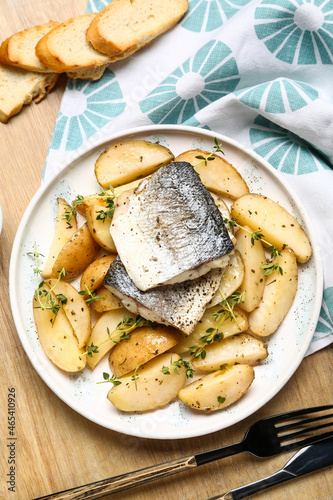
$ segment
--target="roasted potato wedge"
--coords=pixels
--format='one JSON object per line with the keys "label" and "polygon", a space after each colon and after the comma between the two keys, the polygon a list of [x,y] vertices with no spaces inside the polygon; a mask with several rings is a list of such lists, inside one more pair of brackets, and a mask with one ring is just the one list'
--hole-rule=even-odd
{"label": "roasted potato wedge", "polygon": [[61,280],[61,281],[54,279],[50,279],[44,282],[51,288],[54,295],[56,296],[61,295],[66,298],[66,302],[62,302],[62,308],[70,324],[77,339],[79,348],[83,348],[85,345],[90,334],[91,328],[90,310],[83,297],[79,294],[77,289],[70,284]]}
{"label": "roasted potato wedge", "polygon": [[179,367],[176,372],[172,367],[172,363],[180,359],[178,355],[174,353],[165,353],[153,359],[121,379],[121,384],[112,387],[107,396],[110,402],[120,410],[130,412],[151,410],[163,406],[173,400],[184,385],[186,380],[186,371],[184,366]]}
{"label": "roasted potato wedge", "polygon": [[298,262],[302,263],[306,262],[310,259],[312,252],[310,241],[303,229],[294,217],[284,208],[274,201],[260,194],[248,194],[240,198],[234,202],[231,208],[232,217],[241,225],[245,225],[250,227],[254,231],[260,230],[264,236],[264,239],[281,251],[286,247],[290,247],[296,255]]}
{"label": "roasted potato wedge", "polygon": [[[116,330],[118,325],[122,322],[124,317],[129,317],[134,318],[137,316],[122,308],[120,309],[114,310],[104,313],[97,321],[91,331],[91,334],[87,342],[88,347],[92,344],[99,346],[102,342],[107,341],[98,348],[98,352],[92,354],[92,356],[87,356],[87,363],[90,368],[94,369],[101,359],[118,343],[123,332],[119,330]],[[109,329],[111,340],[107,340],[109,338],[107,329]]]}
{"label": "roasted potato wedge", "polygon": [[52,269],[51,278],[57,278],[60,271],[64,268],[67,272],[67,275],[63,278],[67,281],[70,281],[79,276],[96,257],[100,250],[100,246],[96,242],[91,235],[86,222],[69,240],[60,251],[56,259]]}
{"label": "roasted potato wedge", "polygon": [[[246,183],[238,171],[228,162],[221,157],[221,156],[197,149],[186,151],[175,158],[175,161],[186,161],[192,164],[199,175],[203,184],[205,185],[207,189],[232,199],[236,199],[245,194],[249,193],[249,189]],[[207,166],[202,160],[196,158],[197,156],[212,157],[215,159],[207,162]]]}
{"label": "roasted potato wedge", "polygon": [[214,306],[226,298],[227,298],[240,287],[243,281],[244,273],[244,265],[243,260],[238,250],[234,250],[234,252],[230,255],[230,259],[228,264],[224,270],[219,288],[213,298],[210,302],[207,307],[209,308]]}
{"label": "roasted potato wedge", "polygon": [[[56,315],[50,310],[39,308],[40,304],[36,293],[33,299],[33,313],[39,340],[44,351],[50,360],[59,368],[67,372],[76,372],[82,370],[86,364],[86,357],[84,348],[80,348],[72,327],[62,307],[61,306]],[[43,288],[49,292],[51,287],[44,283]]]}
{"label": "roasted potato wedge", "polygon": [[250,366],[245,364],[243,365],[226,365],[220,370],[209,374],[195,381],[181,389],[178,394],[179,398],[186,404],[193,408],[203,411],[213,411],[223,409],[229,406],[235,402],[248,390],[254,379],[254,369]]}
{"label": "roasted potato wedge", "polygon": [[278,262],[283,271],[282,275],[275,270],[267,277],[264,291],[262,299],[258,307],[249,314],[249,328],[254,334],[265,337],[274,333],[288,312],[292,304],[297,291],[298,277],[298,268],[295,253],[290,249],[286,249],[281,252],[281,256],[273,260],[273,262]]}
{"label": "roasted potato wedge", "polygon": [[[173,348],[174,351],[180,354],[188,352],[190,347],[198,345],[201,346],[200,338],[205,335],[207,335],[207,330],[211,328],[216,328],[217,323],[214,319],[213,315],[221,309],[221,305],[217,305],[206,310],[203,316],[192,333],[186,337],[183,337],[181,341]],[[248,327],[248,321],[246,313],[236,306],[234,308],[234,312],[237,320],[237,324],[234,320],[227,319],[222,323],[219,332],[223,332],[224,336],[225,337],[245,331]]]}
{"label": "roasted potato wedge", "polygon": [[105,276],[108,270],[116,255],[110,254],[99,258],[93,261],[84,271],[81,277],[80,284],[80,291],[86,291],[88,290],[92,292],[99,288],[102,284]]}
{"label": "roasted potato wedge", "polygon": [[141,140],[133,140],[115,144],[104,151],[97,160],[95,166],[95,173],[97,181],[103,188],[108,188],[110,184],[114,187],[131,182],[136,179],[144,177],[156,171],[161,166],[169,163],[174,160],[174,156],[169,149],[159,144]]}
{"label": "roasted potato wedge", "polygon": [[87,225],[92,236],[99,246],[108,251],[112,253],[116,253],[117,251],[112,237],[110,233],[110,228],[112,220],[109,216],[106,219],[102,220],[97,219],[100,210],[104,209],[99,205],[89,205],[86,210]]}
{"label": "roasted potato wedge", "polygon": [[256,364],[267,357],[268,353],[266,345],[260,340],[248,334],[240,334],[228,337],[220,341],[212,343],[205,348],[206,355],[203,359],[202,357],[193,360],[193,366],[203,371],[211,372],[221,369],[223,365],[246,364],[252,366]]}
{"label": "roasted potato wedge", "polygon": [[99,298],[99,299],[92,302],[90,306],[90,309],[98,313],[102,313],[113,310],[122,308],[123,306],[122,302],[109,290],[103,285],[97,289],[96,294]]}
{"label": "roasted potato wedge", "polygon": [[117,378],[119,378],[134,370],[138,365],[142,365],[157,356],[174,347],[179,341],[182,335],[174,328],[161,325],[153,329],[147,326],[138,328],[131,334],[129,340],[123,340],[112,349],[109,358],[109,364],[112,371]]}
{"label": "roasted potato wedge", "polygon": [[266,263],[266,257],[264,248],[260,240],[255,240],[252,245],[251,238],[251,230],[246,225],[243,229],[238,229],[236,236],[237,243],[235,248],[240,252],[244,265],[244,275],[243,280],[240,286],[239,291],[244,294],[245,298],[243,302],[238,305],[247,312],[254,310],[258,305],[262,297],[266,280],[264,270],[260,267]]}
{"label": "roasted potato wedge", "polygon": [[74,214],[69,224],[64,216],[67,209],[72,207],[62,198],[57,198],[58,206],[58,210],[53,240],[50,247],[47,259],[42,272],[42,278],[50,278],[52,274],[53,267],[58,256],[60,252],[63,247],[72,236],[76,233],[77,229],[77,220]]}

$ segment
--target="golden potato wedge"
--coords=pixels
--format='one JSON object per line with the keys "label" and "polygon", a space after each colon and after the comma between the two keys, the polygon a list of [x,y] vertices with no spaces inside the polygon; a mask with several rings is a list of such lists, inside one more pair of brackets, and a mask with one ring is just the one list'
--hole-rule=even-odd
{"label": "golden potato wedge", "polygon": [[[110,402],[119,409],[127,412],[151,410],[163,406],[173,400],[184,385],[186,380],[186,371],[184,366],[177,368],[177,372],[172,368],[172,363],[180,359],[178,355],[174,353],[165,353],[153,359],[121,379],[121,384],[112,387],[107,396]],[[166,371],[170,372],[167,375]]]}
{"label": "golden potato wedge", "polygon": [[49,279],[44,282],[51,288],[53,293],[55,296],[62,295],[68,300],[62,303],[62,308],[70,324],[77,339],[79,348],[84,347],[90,335],[91,327],[90,311],[83,297],[79,294],[77,289],[70,284],[61,280],[59,281],[55,279]]}
{"label": "golden potato wedge", "polygon": [[193,408],[203,411],[213,411],[223,409],[229,406],[235,402],[248,390],[254,379],[254,369],[250,366],[245,364],[243,365],[225,365],[222,370],[216,371],[205,376],[197,380],[186,386],[179,391],[178,396],[183,402]]}
{"label": "golden potato wedge", "polygon": [[106,219],[102,220],[97,219],[100,210],[104,209],[99,205],[89,205],[86,210],[87,225],[92,236],[99,246],[108,251],[112,253],[116,253],[117,251],[112,237],[110,233],[110,228],[112,220],[109,216]]}
{"label": "golden potato wedge", "polygon": [[249,314],[249,328],[254,334],[265,337],[274,333],[288,312],[292,304],[297,291],[298,275],[298,270],[296,257],[294,253],[291,249],[286,249],[281,252],[281,256],[273,260],[273,262],[278,262],[283,271],[282,275],[275,270],[267,277],[264,291],[262,299],[258,307]]}
{"label": "golden potato wedge", "polygon": [[181,337],[181,332],[172,327],[160,325],[153,329],[147,326],[138,328],[131,334],[129,340],[123,340],[112,349],[109,358],[109,364],[112,371],[117,378],[119,378],[134,370],[138,365],[142,365],[157,356],[174,347],[179,341]]}
{"label": "golden potato wedge", "polygon": [[58,209],[56,222],[54,234],[52,242],[49,251],[47,259],[44,266],[42,273],[42,278],[48,278],[52,276],[52,272],[54,264],[57,258],[59,253],[68,240],[74,235],[77,230],[77,222],[75,214],[73,216],[69,224],[64,217],[66,210],[71,207],[65,200],[61,198],[57,198],[58,205]]}
{"label": "golden potato wedge", "polygon": [[234,335],[208,345],[205,349],[206,355],[204,359],[200,358],[194,359],[192,363],[194,367],[203,371],[211,372],[221,369],[223,365],[246,364],[251,366],[255,365],[260,361],[266,358],[268,354],[266,345],[260,340],[248,334],[237,334],[239,335]]}
{"label": "golden potato wedge", "polygon": [[110,254],[99,258],[93,261],[84,271],[81,277],[80,282],[80,291],[86,291],[87,289],[92,292],[94,291],[102,285],[105,276],[108,270],[116,255]]}
{"label": "golden potato wedge", "polygon": [[86,222],[69,240],[60,251],[56,259],[52,269],[51,278],[57,278],[60,271],[64,268],[67,272],[67,274],[63,280],[70,281],[79,276],[96,257],[100,250],[100,246],[96,242],[91,235]]}
{"label": "golden potato wedge", "polygon": [[264,239],[281,251],[288,246],[295,252],[298,262],[302,263],[307,262],[310,258],[312,253],[311,244],[304,230],[293,216],[284,208],[274,201],[260,194],[248,194],[240,198],[234,202],[231,208],[232,217],[241,225],[245,225],[250,227],[254,231],[260,230],[264,234]]}
{"label": "golden potato wedge", "polygon": [[108,188],[110,184],[114,187],[131,182],[136,179],[141,178],[150,174],[157,170],[162,165],[167,164],[173,161],[174,157],[170,150],[159,144],[141,140],[133,140],[116,144],[106,149],[98,158],[95,165],[95,173],[97,181],[103,188]]}
{"label": "golden potato wedge", "polygon": [[240,287],[243,281],[244,273],[244,265],[243,260],[238,250],[234,250],[230,255],[230,259],[228,264],[224,270],[219,288],[213,298],[208,305],[207,308],[213,307],[223,300],[231,295]]}
{"label": "golden potato wedge", "polygon": [[[207,189],[232,199],[236,199],[245,194],[249,193],[249,189],[246,183],[238,171],[228,162],[220,156],[215,154],[213,155],[208,152],[198,149],[186,151],[175,158],[175,161],[185,161],[192,164],[199,175],[203,184],[205,185]],[[210,157],[214,157],[214,161],[208,161],[206,166],[202,160],[196,158],[196,156]]]}
{"label": "golden potato wedge", "polygon": [[[192,333],[186,337],[183,337],[181,341],[172,349],[179,354],[185,353],[189,351],[190,347],[198,345],[202,346],[200,339],[202,336],[207,335],[206,331],[211,328],[216,328],[217,324],[214,318],[213,314],[221,310],[221,305],[217,305],[206,310],[201,320],[197,325]],[[220,325],[219,332],[223,333],[225,337],[245,331],[248,327],[248,321],[246,313],[236,306],[234,306],[234,312],[237,320],[237,324],[234,320],[227,319]]]}
{"label": "golden potato wedge", "polygon": [[263,269],[260,267],[266,263],[266,257],[264,248],[260,240],[255,240],[252,245],[251,238],[251,229],[246,226],[242,229],[238,229],[236,236],[237,243],[235,248],[240,252],[244,265],[244,275],[242,283],[240,286],[239,291],[245,295],[245,298],[243,302],[238,306],[247,312],[250,312],[256,308],[260,302],[263,294],[266,280]]}
{"label": "golden potato wedge", "polygon": [[[35,294],[33,300],[33,313],[39,340],[44,351],[50,360],[59,368],[67,372],[76,372],[82,370],[86,364],[86,356],[83,355],[85,349],[79,347],[77,338],[75,336],[72,328],[62,307],[61,306],[56,315],[52,311],[40,308],[37,295]],[[49,286],[44,282],[43,289],[50,291]]]}
{"label": "golden potato wedge", "polygon": [[124,306],[119,299],[109,290],[103,285],[96,290],[96,294],[99,298],[99,300],[96,300],[91,303],[90,309],[98,313],[102,313],[113,310],[122,308]]}
{"label": "golden potato wedge", "polygon": [[[92,356],[87,355],[87,364],[92,370],[99,362],[119,341],[123,332],[119,330],[116,330],[118,325],[122,322],[124,317],[128,317],[135,318],[136,316],[128,311],[124,308],[114,310],[104,313],[97,321],[91,331],[91,334],[87,342],[88,347],[92,344],[96,346],[100,345],[102,342],[107,341],[98,348],[98,352],[92,354]],[[108,341],[108,333],[108,328],[112,339]]]}

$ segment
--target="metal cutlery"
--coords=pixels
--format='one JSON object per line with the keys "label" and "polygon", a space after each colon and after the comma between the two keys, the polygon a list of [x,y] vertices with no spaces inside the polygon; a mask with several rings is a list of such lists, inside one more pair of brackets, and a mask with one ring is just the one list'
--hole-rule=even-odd
{"label": "metal cutlery", "polygon": [[230,491],[224,494],[213,497],[207,500],[239,500],[281,483],[304,475],[329,466],[333,465],[333,437],[303,448],[299,451],[288,461],[284,467],[275,473],[269,476],[254,482]]}
{"label": "metal cutlery", "polygon": [[333,405],[324,405],[326,406],[313,407],[284,413],[257,421],[249,428],[243,440],[234,444],[167,462],[106,479],[39,498],[34,500],[92,500],[100,498],[105,495],[121,491],[181,472],[189,470],[208,463],[246,451],[257,457],[267,457],[313,444],[325,438],[333,436],[333,430],[322,432],[323,429],[333,426]]}

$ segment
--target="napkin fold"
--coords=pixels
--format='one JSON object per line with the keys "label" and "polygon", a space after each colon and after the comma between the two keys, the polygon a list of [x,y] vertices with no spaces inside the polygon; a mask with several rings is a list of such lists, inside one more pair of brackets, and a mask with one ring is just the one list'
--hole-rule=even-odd
{"label": "napkin fold", "polygon": [[[267,160],[295,190],[310,215],[319,239],[324,272],[324,289],[322,307],[316,331],[307,354],[311,354],[333,342],[333,267],[331,263],[333,250],[333,1],[307,0],[189,0],[189,8],[186,14],[174,28],[131,57],[110,65],[101,79],[95,82],[69,79],[58,114],[43,174],[44,178],[65,161],[84,143],[94,144],[98,139],[111,133],[133,127],[151,124],[180,124],[207,128],[235,139]],[[88,0],[87,12],[99,11],[107,5],[107,0]]]}

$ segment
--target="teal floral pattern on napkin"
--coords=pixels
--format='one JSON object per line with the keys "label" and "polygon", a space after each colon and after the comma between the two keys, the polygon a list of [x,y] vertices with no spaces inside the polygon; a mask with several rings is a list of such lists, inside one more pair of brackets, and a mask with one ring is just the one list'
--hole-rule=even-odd
{"label": "teal floral pattern on napkin", "polygon": [[324,162],[320,157],[321,153],[315,154],[314,148],[291,132],[275,124],[269,120],[259,115],[254,122],[254,126],[250,128],[249,135],[254,151],[264,158],[276,169],[284,173],[294,175],[306,175],[317,171],[320,169],[329,169],[328,162]]}
{"label": "teal floral pattern on napkin", "polygon": [[[326,334],[333,332],[333,313],[332,315],[333,307],[333,287],[329,287],[324,290],[324,296],[323,305],[321,309],[319,321],[317,327],[317,332]],[[318,335],[315,336],[318,337]]]}
{"label": "teal floral pattern on napkin", "polygon": [[235,89],[240,80],[236,62],[229,47],[220,41],[212,40],[203,46],[194,56],[187,60],[169,76],[140,103],[141,111],[147,114],[151,121],[156,124],[161,123],[173,123],[182,124],[197,112],[211,103],[221,98]]}
{"label": "teal floral pattern on napkin", "polygon": [[119,84],[115,76],[111,71],[107,69],[102,78],[98,81],[76,80],[69,79],[66,91],[56,123],[55,130],[51,143],[50,149],[59,150],[63,144],[66,151],[73,151],[80,147],[85,140],[89,138],[108,123],[110,119],[114,118],[123,112],[126,106]]}
{"label": "teal floral pattern on napkin", "polygon": [[197,32],[209,32],[219,28],[229,19],[234,15],[244,6],[250,2],[250,0],[189,0],[189,8],[181,23],[184,28],[190,31]]}
{"label": "teal floral pattern on napkin", "polygon": [[280,60],[290,64],[294,62],[301,65],[315,64],[319,62],[326,64],[333,64],[333,1],[315,0],[263,0],[255,12],[255,18],[258,22],[255,27],[258,38],[264,42],[269,51]]}
{"label": "teal floral pattern on napkin", "polygon": [[318,92],[310,86],[302,82],[293,81],[285,78],[281,78],[274,81],[268,82],[242,90],[235,92],[241,102],[255,109],[262,109],[269,113],[284,113],[296,111],[302,108],[311,102],[318,98]]}

